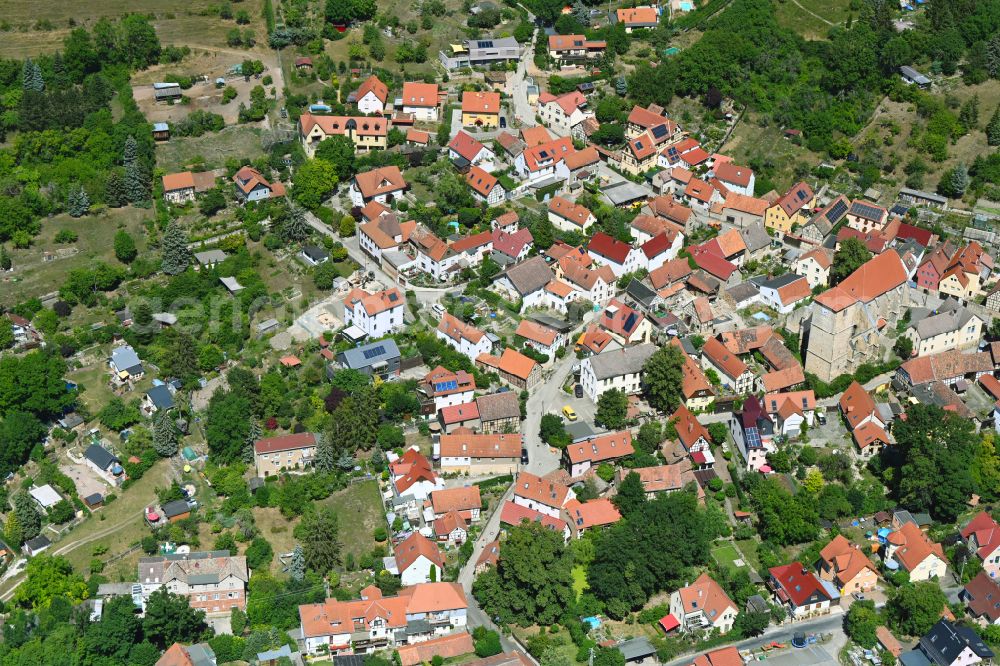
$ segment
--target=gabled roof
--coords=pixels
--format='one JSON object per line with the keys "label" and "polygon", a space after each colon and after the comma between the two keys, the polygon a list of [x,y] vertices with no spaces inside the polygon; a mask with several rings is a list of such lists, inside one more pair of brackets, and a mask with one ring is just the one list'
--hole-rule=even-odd
{"label": "gabled roof", "polygon": [[799,182],[792,187],[789,191],[774,204],[782,210],[789,219],[794,216],[801,210],[808,206],[815,196],[811,188],[805,182]]}
{"label": "gabled roof", "polygon": [[706,392],[713,393],[711,385],[700,366],[686,353],[684,352],[682,343],[676,338],[672,338],[670,344],[677,346],[683,355],[684,363],[682,367],[683,378],[682,383],[682,393],[685,399],[689,399],[698,393]]}
{"label": "gabled roof", "polygon": [[619,431],[602,435],[567,446],[565,450],[567,457],[572,464],[588,461],[594,464],[610,460],[614,460],[635,454],[632,442],[632,435],[629,430]]}
{"label": "gabled roof", "polygon": [[526,521],[538,523],[549,529],[562,532],[566,529],[566,523],[562,520],[529,508],[511,501],[506,501],[503,506],[500,515],[500,520],[502,524],[516,526]]}
{"label": "gabled roof", "polygon": [[891,443],[887,433],[876,421],[868,421],[852,431],[852,436],[859,449],[863,450],[878,443],[886,445]]}
{"label": "gabled roof", "polygon": [[658,350],[654,344],[640,344],[634,346],[608,351],[592,356],[583,362],[589,362],[597,380],[601,380],[624,375],[640,373],[647,360]]}
{"label": "gabled roof", "polygon": [[587,99],[581,92],[574,90],[567,93],[557,96],[547,93],[542,93],[539,97],[539,103],[544,105],[554,103],[558,106],[566,116],[572,115],[573,112],[582,107],[587,105]]}
{"label": "gabled roof", "polygon": [[715,239],[723,253],[723,257],[728,258],[746,250],[747,248],[744,240],[738,230],[734,229],[731,229],[719,235]]}
{"label": "gabled roof", "polygon": [[691,256],[699,267],[710,274],[724,281],[728,280],[738,269],[738,267],[721,256],[721,251],[713,251],[704,245],[700,246],[693,246],[689,248]]}
{"label": "gabled roof", "polygon": [[442,317],[436,329],[457,342],[463,339],[468,340],[471,344],[476,345],[486,333],[471,325],[461,321],[449,313],[445,312]]}
{"label": "gabled roof", "polygon": [[909,378],[911,384],[915,385],[927,383],[936,380],[946,381],[961,376],[973,373],[992,372],[994,367],[991,355],[987,352],[964,353],[958,350],[953,350],[914,358],[903,363],[900,368]]}
{"label": "gabled roof", "polygon": [[443,570],[445,563],[444,555],[435,543],[418,532],[414,532],[394,547],[394,552],[398,570],[401,574],[411,566],[422,556],[438,567],[439,571]]}
{"label": "gabled roof", "polygon": [[288,451],[316,446],[316,438],[314,434],[310,433],[296,433],[280,436],[265,438],[257,441],[254,445],[254,453],[261,454]]}
{"label": "gabled roof", "polygon": [[452,511],[463,512],[481,508],[482,504],[479,485],[435,490],[429,495],[435,515],[442,515]]}
{"label": "gabled roof", "polygon": [[964,540],[974,537],[979,557],[984,559],[1000,548],[1000,526],[987,512],[982,511],[973,518],[960,532]]}
{"label": "gabled roof", "polygon": [[604,328],[627,339],[631,337],[645,319],[644,315],[635,310],[616,298],[613,298],[602,312],[600,321],[600,325]]}
{"label": "gabled roof", "polygon": [[985,572],[983,570],[965,586],[964,593],[968,608],[977,617],[986,617],[991,624],[995,624],[1000,618],[1000,585]]}
{"label": "gabled roof", "polygon": [[460,130],[448,144],[448,148],[467,160],[471,163],[476,157],[485,147],[482,143],[463,130]]}
{"label": "gabled roof", "polygon": [[656,7],[636,7],[630,8],[617,9],[616,14],[617,20],[627,26],[645,26],[656,25],[659,17]]}
{"label": "gabled roof", "polygon": [[549,202],[548,211],[582,228],[593,216],[590,210],[583,206],[570,201],[562,196],[554,196]]}
{"label": "gabled roof", "polygon": [[356,98],[359,100],[370,92],[384,104],[388,98],[388,88],[377,76],[373,75],[365,80],[359,87],[356,92]]}
{"label": "gabled roof", "polygon": [[502,392],[483,395],[476,398],[481,421],[485,423],[502,419],[515,419],[520,420],[520,407],[517,394],[511,390]]}
{"label": "gabled roof", "polygon": [[858,301],[867,303],[901,285],[908,279],[907,272],[903,262],[895,252],[885,252],[874,257],[857,269],[837,286],[816,296],[815,301],[834,311],[839,311]]}
{"label": "gabled roof", "polygon": [[480,195],[485,198],[489,197],[494,188],[498,186],[498,179],[487,172],[478,166],[472,165],[465,177],[466,183],[476,192]]}
{"label": "gabled roof", "polygon": [[702,573],[692,584],[677,590],[680,597],[684,614],[702,611],[707,619],[714,624],[724,614],[727,609],[739,610],[735,603],[731,600],[719,584],[706,573]]}
{"label": "gabled roof", "polygon": [[814,597],[820,600],[832,600],[830,596],[817,577],[797,561],[790,564],[769,569],[770,574],[786,597],[797,607],[801,606]]}
{"label": "gabled roof", "polygon": [[438,85],[435,83],[409,82],[405,82],[402,91],[401,95],[404,107],[411,107],[432,108],[437,107],[439,99],[438,96]]}
{"label": "gabled roof", "polygon": [[677,258],[666,262],[659,268],[656,269],[649,274],[649,278],[654,288],[660,289],[672,283],[681,281],[688,277],[693,272],[686,258]]}
{"label": "gabled roof", "polygon": [[844,536],[838,534],[820,552],[821,559],[829,569],[833,571],[842,586],[847,584],[866,568],[877,574],[877,569],[867,556],[857,547],[852,545]]}
{"label": "gabled roof", "polygon": [[542,505],[558,509],[562,508],[565,504],[571,491],[569,488],[555,481],[547,480],[530,473],[522,471],[514,482],[514,495],[520,497],[534,501]]}
{"label": "gabled roof", "polygon": [[518,434],[497,434],[462,432],[441,435],[439,445],[441,457],[484,458],[516,458],[520,456],[522,445],[522,436]]}
{"label": "gabled roof", "polygon": [[359,288],[352,289],[344,300],[345,308],[352,309],[359,303],[369,316],[374,316],[385,311],[404,306],[405,300],[397,287],[373,293],[369,293]]}
{"label": "gabled roof", "polygon": [[491,114],[499,114],[500,110],[500,94],[496,92],[470,91],[464,91],[462,99],[461,108],[464,113]]}
{"label": "gabled roof", "polygon": [[799,256],[794,263],[801,263],[811,259],[823,269],[829,269],[832,265],[832,254],[826,247],[817,247]]}
{"label": "gabled roof", "polygon": [[[542,289],[554,278],[554,275],[542,256],[534,256],[510,267],[497,276],[506,278],[522,297]],[[494,249],[496,249],[496,236],[494,236]]]}
{"label": "gabled roof", "polygon": [[666,116],[648,109],[635,105],[629,114],[626,122],[635,124],[645,129],[649,129],[655,126],[663,123],[668,120]]}
{"label": "gabled roof", "polygon": [[508,347],[504,351],[499,360],[498,369],[502,372],[506,373],[523,380],[527,380],[530,376],[531,372],[538,366],[537,362],[521,353]]}
{"label": "gabled roof", "polygon": [[621,514],[611,501],[605,497],[582,502],[575,499],[567,502],[564,508],[565,514],[577,529],[585,529],[613,524],[621,520]]}
{"label": "gabled roof", "polygon": [[558,332],[548,327],[527,319],[523,319],[519,323],[515,331],[515,335],[525,338],[527,340],[538,343],[544,346],[551,346],[557,341]]}
{"label": "gabled roof", "polygon": [[591,239],[588,245],[588,250],[617,264],[624,264],[632,247],[628,244],[614,238],[603,232],[597,232]]}
{"label": "gabled roof", "polygon": [[563,160],[575,151],[571,137],[564,137],[526,148],[522,155],[528,170],[534,172]]}
{"label": "gabled roof", "polygon": [[715,338],[711,338],[705,342],[702,351],[703,356],[732,380],[736,380],[745,373],[748,369],[747,365]]}
{"label": "gabled roof", "polygon": [[680,404],[668,421],[672,422],[677,432],[678,438],[686,450],[690,450],[698,441],[699,439],[703,439],[707,442],[712,442],[711,437],[705,427],[699,422],[695,416],[685,405]]}
{"label": "gabled roof", "polygon": [[898,546],[892,557],[902,565],[906,571],[912,571],[926,559],[932,555],[947,563],[941,544],[931,541],[927,535],[914,523],[906,522],[897,531],[890,534],[889,539],[891,544]]}
{"label": "gabled roof", "polygon": [[853,381],[841,396],[839,403],[840,409],[852,430],[865,419],[872,415],[877,413],[877,407],[870,395],[859,382]]}
{"label": "gabled roof", "polygon": [[167,174],[162,177],[163,191],[168,192],[184,189],[191,189],[195,188],[195,183],[193,174],[189,171]]}
{"label": "gabled roof", "polygon": [[512,233],[507,233],[498,228],[492,231],[494,250],[513,258],[517,258],[528,244],[533,243],[533,238],[529,228],[523,227]]}
{"label": "gabled roof", "polygon": [[354,179],[358,189],[364,198],[370,198],[380,194],[395,192],[406,188],[407,184],[398,167],[393,165],[379,168],[355,175]]}
{"label": "gabled roof", "polygon": [[748,186],[753,175],[753,171],[748,167],[737,165],[731,162],[725,162],[716,165],[714,171],[716,177],[724,183],[732,184],[744,188]]}

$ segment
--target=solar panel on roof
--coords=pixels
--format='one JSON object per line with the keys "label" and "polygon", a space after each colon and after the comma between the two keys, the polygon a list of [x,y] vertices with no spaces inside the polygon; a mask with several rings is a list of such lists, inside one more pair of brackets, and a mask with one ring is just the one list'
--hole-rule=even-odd
{"label": "solar panel on roof", "polygon": [[371,348],[363,350],[363,354],[365,359],[369,360],[385,353],[385,349],[384,345],[378,345],[378,346]]}
{"label": "solar panel on roof", "polygon": [[439,392],[442,391],[453,390],[457,388],[457,382],[458,381],[454,380],[447,381],[435,383],[435,391]]}
{"label": "solar panel on roof", "polygon": [[855,202],[851,207],[852,212],[868,219],[881,219],[882,211],[877,207],[863,203]]}
{"label": "solar panel on roof", "polygon": [[745,429],[746,443],[748,449],[761,448],[762,444],[759,433],[756,427],[755,427]]}
{"label": "solar panel on roof", "polygon": [[664,124],[660,124],[652,128],[651,131],[654,138],[660,138],[666,135],[668,131],[668,127]]}
{"label": "solar panel on roof", "polygon": [[643,147],[641,140],[636,140],[635,143],[636,148],[641,150]]}
{"label": "solar panel on roof", "polygon": [[845,202],[841,199],[834,203],[834,205],[827,211],[826,218],[832,223],[836,223],[846,212],[848,208]]}
{"label": "solar panel on roof", "polygon": [[477,44],[478,48],[492,48],[493,46],[493,41],[478,41]]}
{"label": "solar panel on roof", "polygon": [[398,294],[394,292],[391,292],[388,297],[390,301],[390,302],[394,302],[399,299],[398,298]]}
{"label": "solar panel on roof", "polygon": [[623,327],[625,332],[630,332],[635,325],[637,318],[637,314],[633,312],[634,313],[629,314],[625,322]]}
{"label": "solar panel on roof", "polygon": [[797,191],[797,197],[800,201],[805,199],[806,197],[806,193],[805,191],[801,189]]}

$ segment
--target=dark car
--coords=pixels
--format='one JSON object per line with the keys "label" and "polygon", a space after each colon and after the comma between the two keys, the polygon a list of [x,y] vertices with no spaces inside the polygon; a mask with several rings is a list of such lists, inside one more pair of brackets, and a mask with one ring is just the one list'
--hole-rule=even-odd
{"label": "dark car", "polygon": [[527,448],[522,448],[521,453],[521,465],[527,465],[529,462],[528,452]]}
{"label": "dark car", "polygon": [[506,117],[502,116],[499,119],[499,127],[502,129],[507,127],[507,122]]}
{"label": "dark car", "polygon": [[574,390],[574,394],[576,398],[582,398],[583,396],[583,389],[581,384],[576,384]]}

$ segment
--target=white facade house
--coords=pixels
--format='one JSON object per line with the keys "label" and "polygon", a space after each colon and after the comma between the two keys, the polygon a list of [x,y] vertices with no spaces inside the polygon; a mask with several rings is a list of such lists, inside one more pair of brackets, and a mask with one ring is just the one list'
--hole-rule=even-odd
{"label": "white facade house", "polygon": [[368,78],[361,84],[356,92],[356,104],[359,111],[365,114],[383,114],[388,97],[388,88],[378,77],[373,75]]}
{"label": "white facade house", "polygon": [[630,395],[639,393],[641,389],[643,364],[656,352],[657,348],[654,344],[641,344],[635,346],[603,353],[588,357],[581,362],[581,377],[580,382],[587,397],[595,403],[605,391],[616,389]]}
{"label": "white facade house", "polygon": [[515,481],[514,488],[513,502],[518,505],[538,512],[551,517],[559,519],[566,503],[576,498],[575,492],[571,488],[556,482],[546,480],[527,472],[521,472]]}
{"label": "white facade house", "polygon": [[405,300],[397,287],[370,294],[360,289],[353,289],[344,300],[344,320],[346,325],[359,327],[370,338],[375,339],[383,337],[404,327],[404,310]]}
{"label": "white facade house", "polygon": [[548,219],[556,228],[565,231],[580,231],[585,232],[596,223],[596,218],[590,210],[561,196],[555,196],[549,201],[548,210]]}
{"label": "white facade house", "polygon": [[732,628],[739,610],[726,594],[719,584],[706,573],[703,574],[691,584],[675,591],[670,595],[670,613],[679,623],[679,629],[683,632],[699,629],[714,629],[720,634],[727,634]]}
{"label": "white facade house", "polygon": [[515,158],[515,170],[520,178],[527,181],[529,185],[545,181],[555,182],[569,178],[570,170],[566,163],[566,156],[575,151],[570,137],[564,137],[526,149]]}
{"label": "white facade house", "polygon": [[556,97],[549,93],[543,93],[539,96],[536,110],[543,123],[560,135],[569,136],[573,128],[586,119],[594,117],[594,113],[588,109],[587,97],[575,90]]}
{"label": "white facade house", "polygon": [[438,111],[439,93],[438,85],[419,82],[406,82],[403,86],[401,99],[399,100],[403,113],[411,115],[418,121],[429,122],[437,122],[439,115]]}
{"label": "white facade house", "polygon": [[484,332],[473,326],[465,323],[448,313],[444,313],[436,330],[437,337],[456,350],[474,362],[477,357],[490,352],[493,344]]}

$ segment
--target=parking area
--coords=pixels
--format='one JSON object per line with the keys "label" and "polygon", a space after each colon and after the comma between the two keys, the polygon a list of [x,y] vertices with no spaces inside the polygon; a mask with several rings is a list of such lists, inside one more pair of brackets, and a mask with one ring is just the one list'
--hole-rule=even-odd
{"label": "parking area", "polygon": [[820,424],[818,420],[814,420],[814,425],[809,429],[808,434],[811,445],[817,447],[842,448],[848,447],[850,438],[839,412],[825,412],[826,424]]}
{"label": "parking area", "polygon": [[83,498],[96,493],[103,495],[107,493],[109,487],[97,474],[94,470],[84,463],[75,463],[68,460],[64,460],[59,464],[59,469],[73,480],[76,486],[79,497]]}
{"label": "parking area", "polygon": [[770,666],[836,666],[839,662],[822,646],[814,644],[800,649],[793,649],[776,653],[769,653],[766,660]]}

